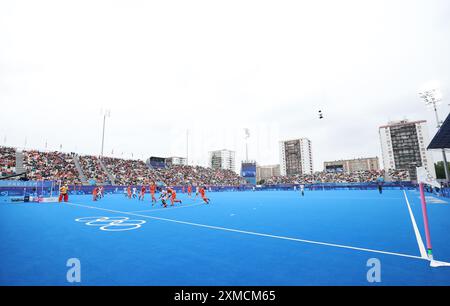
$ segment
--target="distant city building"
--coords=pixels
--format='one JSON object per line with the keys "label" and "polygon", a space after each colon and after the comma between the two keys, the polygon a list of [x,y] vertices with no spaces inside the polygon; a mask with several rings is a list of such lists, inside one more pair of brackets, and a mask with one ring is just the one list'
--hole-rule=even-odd
{"label": "distant city building", "polygon": [[379,165],[379,161],[378,157],[371,157],[369,158],[362,158],[343,160],[332,161],[324,162],[324,171],[329,172],[344,172],[349,173],[357,171],[378,170],[380,169]]}
{"label": "distant city building", "polygon": [[280,165],[274,165],[260,166],[258,165],[256,169],[256,178],[257,182],[268,179],[275,176],[280,176]]}
{"label": "distant city building", "polygon": [[416,180],[416,167],[424,166],[432,176],[436,177],[432,154],[425,149],[429,143],[428,130],[426,124],[426,120],[414,121],[403,120],[399,121],[394,121],[379,127],[379,133],[382,151],[383,164],[384,170],[395,169],[409,170],[411,180]]}
{"label": "distant city building", "polygon": [[187,165],[187,159],[183,157],[168,157],[170,158],[166,158],[166,163],[168,166],[173,165]]}
{"label": "distant city building", "polygon": [[285,141],[280,141],[279,145],[280,149],[280,174],[284,176],[289,176],[299,174],[313,174],[313,166],[311,146],[311,141],[306,138],[302,138],[298,139]]}
{"label": "distant city building", "polygon": [[224,150],[220,150],[214,151],[209,152],[209,166],[214,169],[222,169],[235,171],[235,152],[230,150],[222,149]]}

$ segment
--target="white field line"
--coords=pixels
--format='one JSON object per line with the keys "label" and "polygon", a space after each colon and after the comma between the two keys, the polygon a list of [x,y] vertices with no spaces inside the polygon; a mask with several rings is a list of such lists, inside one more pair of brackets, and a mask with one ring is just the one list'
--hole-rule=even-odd
{"label": "white field line", "polygon": [[421,256],[424,259],[428,259],[427,253],[425,247],[419,230],[413,213],[407,196],[405,191],[403,189],[403,191],[407,206],[410,216],[414,231],[419,249]]}
{"label": "white field line", "polygon": [[257,236],[286,240],[299,242],[311,244],[320,245],[338,248],[374,253],[389,255],[408,258],[424,260],[428,260],[428,258],[423,258],[418,256],[406,254],[378,250],[344,245],[315,241],[296,238],[261,233],[228,228],[195,223],[164,218],[158,217],[139,214],[131,212],[126,212],[115,210],[73,203],[67,202],[66,204],[74,206],[104,211],[115,213],[136,216],[151,219],[164,221],[194,226],[199,227],[207,228],[224,231],[239,233]]}

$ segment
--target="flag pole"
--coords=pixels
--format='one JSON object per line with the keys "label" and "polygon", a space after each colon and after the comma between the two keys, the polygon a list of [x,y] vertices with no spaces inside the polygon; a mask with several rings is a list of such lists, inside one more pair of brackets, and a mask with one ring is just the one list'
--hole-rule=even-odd
{"label": "flag pole", "polygon": [[424,192],[424,183],[420,182],[419,185],[420,195],[424,225],[426,237],[427,251],[428,257],[431,261],[433,259],[432,248],[430,232],[427,211],[426,202]]}

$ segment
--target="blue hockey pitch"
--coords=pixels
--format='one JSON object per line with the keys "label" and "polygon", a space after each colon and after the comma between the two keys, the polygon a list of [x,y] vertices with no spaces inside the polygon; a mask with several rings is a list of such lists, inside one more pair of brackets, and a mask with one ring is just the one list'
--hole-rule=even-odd
{"label": "blue hockey pitch", "polygon": [[[307,191],[304,197],[295,191],[209,192],[211,205],[204,205],[200,199],[190,199],[184,194],[177,194],[184,204],[163,209],[159,204],[152,207],[148,193],[144,202],[127,199],[121,194],[109,195],[95,203],[89,195],[71,195],[68,203],[61,204],[51,203],[46,204],[1,202],[0,285],[221,285],[450,285],[450,267],[433,268],[420,250],[425,239],[419,195],[418,191],[385,190],[381,196],[376,190],[346,191]],[[448,201],[428,195],[428,208],[434,256],[438,260],[450,263],[450,206]],[[69,258],[77,258],[81,265],[81,283],[69,283],[66,278]],[[381,283],[368,282],[367,275],[373,258],[379,262]],[[414,230],[414,220],[419,231]]]}

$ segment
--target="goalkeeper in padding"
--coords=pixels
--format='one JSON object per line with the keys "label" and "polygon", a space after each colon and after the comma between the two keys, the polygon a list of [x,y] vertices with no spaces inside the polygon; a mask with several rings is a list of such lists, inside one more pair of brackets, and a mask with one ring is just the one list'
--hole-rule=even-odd
{"label": "goalkeeper in padding", "polygon": [[63,199],[65,201],[63,202],[68,202],[68,192],[69,188],[68,188],[67,184],[64,184],[64,185],[60,187],[59,192],[60,192],[58,202],[62,202]]}

